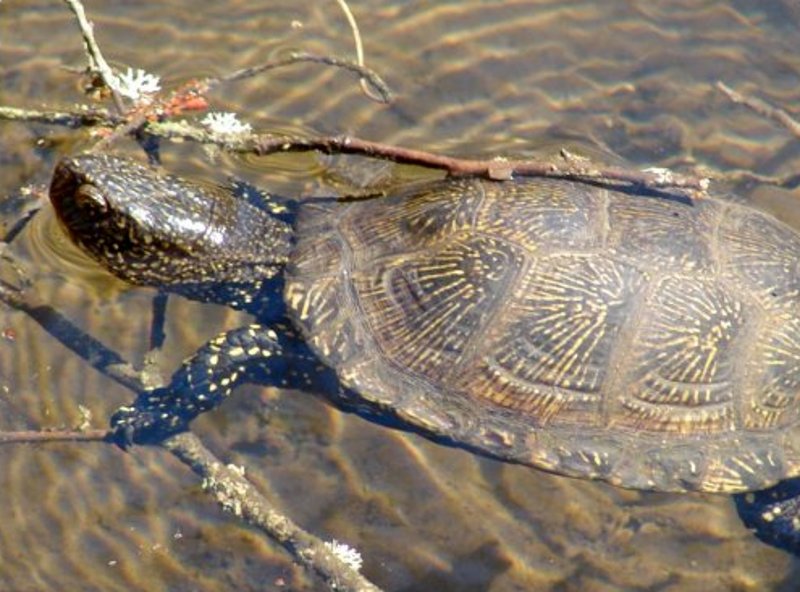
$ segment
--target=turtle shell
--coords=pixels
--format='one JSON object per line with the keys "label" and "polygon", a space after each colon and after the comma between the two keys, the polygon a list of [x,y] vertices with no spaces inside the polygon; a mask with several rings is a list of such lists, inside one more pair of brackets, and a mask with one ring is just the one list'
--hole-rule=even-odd
{"label": "turtle shell", "polygon": [[285,297],[292,319],[322,359],[336,369],[357,404],[394,418],[406,427],[489,455],[570,476],[603,479],[623,487],[673,491],[735,492],[760,489],[800,472],[800,432],[798,426],[800,379],[800,271],[800,235],[783,223],[750,207],[712,198],[692,202],[619,192],[568,181],[533,179],[504,182],[452,178],[382,198],[342,204],[306,204],[297,221],[297,242],[286,274]]}

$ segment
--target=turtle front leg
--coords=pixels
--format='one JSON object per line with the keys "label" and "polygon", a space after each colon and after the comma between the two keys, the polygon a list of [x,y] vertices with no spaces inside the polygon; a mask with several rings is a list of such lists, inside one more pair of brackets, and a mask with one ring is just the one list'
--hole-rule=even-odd
{"label": "turtle front leg", "polygon": [[209,341],[181,365],[167,386],[141,393],[132,405],[122,407],[111,416],[112,441],[124,449],[136,444],[154,444],[173,434],[187,430],[190,422],[199,415],[220,405],[238,384],[245,382],[258,382],[269,385],[306,390],[317,390],[337,380],[334,373],[321,365],[319,361],[290,330],[278,331],[254,324],[223,333]]}
{"label": "turtle front leg", "polygon": [[736,502],[738,513],[747,527],[753,530],[756,536],[763,541],[769,544],[788,551],[795,555],[800,556],[800,477],[786,480],[766,490],[736,495]]}

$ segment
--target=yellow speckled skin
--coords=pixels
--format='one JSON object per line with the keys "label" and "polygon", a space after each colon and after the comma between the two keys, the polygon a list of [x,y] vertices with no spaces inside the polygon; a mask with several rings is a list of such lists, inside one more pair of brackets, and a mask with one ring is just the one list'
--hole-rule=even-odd
{"label": "yellow speckled skin", "polygon": [[771,217],[744,206],[713,199],[689,203],[658,197],[626,194],[565,181],[534,179],[500,183],[470,179],[441,181],[388,197],[342,205],[304,206],[296,228],[297,245],[288,265],[285,297],[291,315],[319,356],[371,407],[390,411],[410,426],[502,458],[569,475],[604,479],[622,486],[648,489],[729,492],[759,489],[800,472],[799,394],[800,390],[800,235]]}

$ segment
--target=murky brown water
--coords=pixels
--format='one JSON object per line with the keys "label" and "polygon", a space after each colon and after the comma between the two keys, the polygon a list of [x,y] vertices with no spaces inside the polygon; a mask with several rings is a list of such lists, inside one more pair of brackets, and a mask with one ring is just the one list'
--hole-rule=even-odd
{"label": "murky brown water", "polygon": [[[355,134],[370,139],[469,155],[524,154],[576,141],[618,155],[638,166],[704,165],[713,170],[746,169],[767,174],[798,171],[798,142],[781,129],[724,100],[711,87],[716,80],[797,111],[800,101],[800,9],[794,0],[717,2],[708,0],[505,1],[350,0],[363,32],[369,64],[387,77],[399,97],[389,108],[365,100],[349,75],[315,66],[300,66],[214,91],[214,107],[238,112],[256,128]],[[363,551],[366,575],[387,590],[703,590],[795,590],[800,561],[756,541],[741,525],[728,497],[646,494],[557,477],[481,459],[342,415],[309,395],[275,395],[248,386],[220,410],[197,421],[197,432],[227,460],[247,467],[250,478],[278,500],[284,511],[315,533],[349,543]],[[313,590],[316,586],[281,551],[218,511],[184,467],[157,449],[125,455],[102,445],[6,446],[0,452],[0,590]],[[108,59],[161,74],[166,84],[252,65],[289,48],[350,56],[353,42],[334,1],[87,2]],[[1,309],[0,329],[13,329],[16,340],[0,340],[0,429],[72,426],[79,422],[78,403],[90,408],[98,425],[131,395],[87,366],[21,313]],[[45,211],[13,249],[33,270],[35,292],[127,358],[139,363],[146,350],[151,292],[127,289],[77,260],[53,235],[53,222]],[[73,75],[61,67],[84,65],[80,39],[66,9],[58,2],[4,0],[0,5],[0,105],[65,107],[82,100]],[[231,173],[282,192],[323,191],[322,183],[350,177],[351,159],[299,156],[288,159],[223,158],[210,167],[198,147],[164,146],[165,162],[176,171],[222,180]],[[0,195],[12,195],[23,182],[46,179],[55,158],[88,140],[83,132],[0,121]],[[229,311],[173,299],[169,308],[168,347],[162,364],[168,370],[206,338],[242,319]],[[800,226],[799,194],[763,187],[743,194]]]}

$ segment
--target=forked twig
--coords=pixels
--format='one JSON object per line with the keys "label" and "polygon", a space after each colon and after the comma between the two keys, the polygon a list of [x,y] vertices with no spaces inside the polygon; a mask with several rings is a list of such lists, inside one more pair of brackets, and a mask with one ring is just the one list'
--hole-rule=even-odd
{"label": "forked twig", "polygon": [[125,106],[120,95],[116,89],[116,77],[104,57],[94,37],[93,30],[93,25],[86,16],[84,8],[80,0],[65,0],[66,4],[75,16],[83,37],[85,52],[89,60],[89,64],[91,69],[99,73],[107,87],[111,90],[113,99],[117,110],[122,114],[125,110]]}

